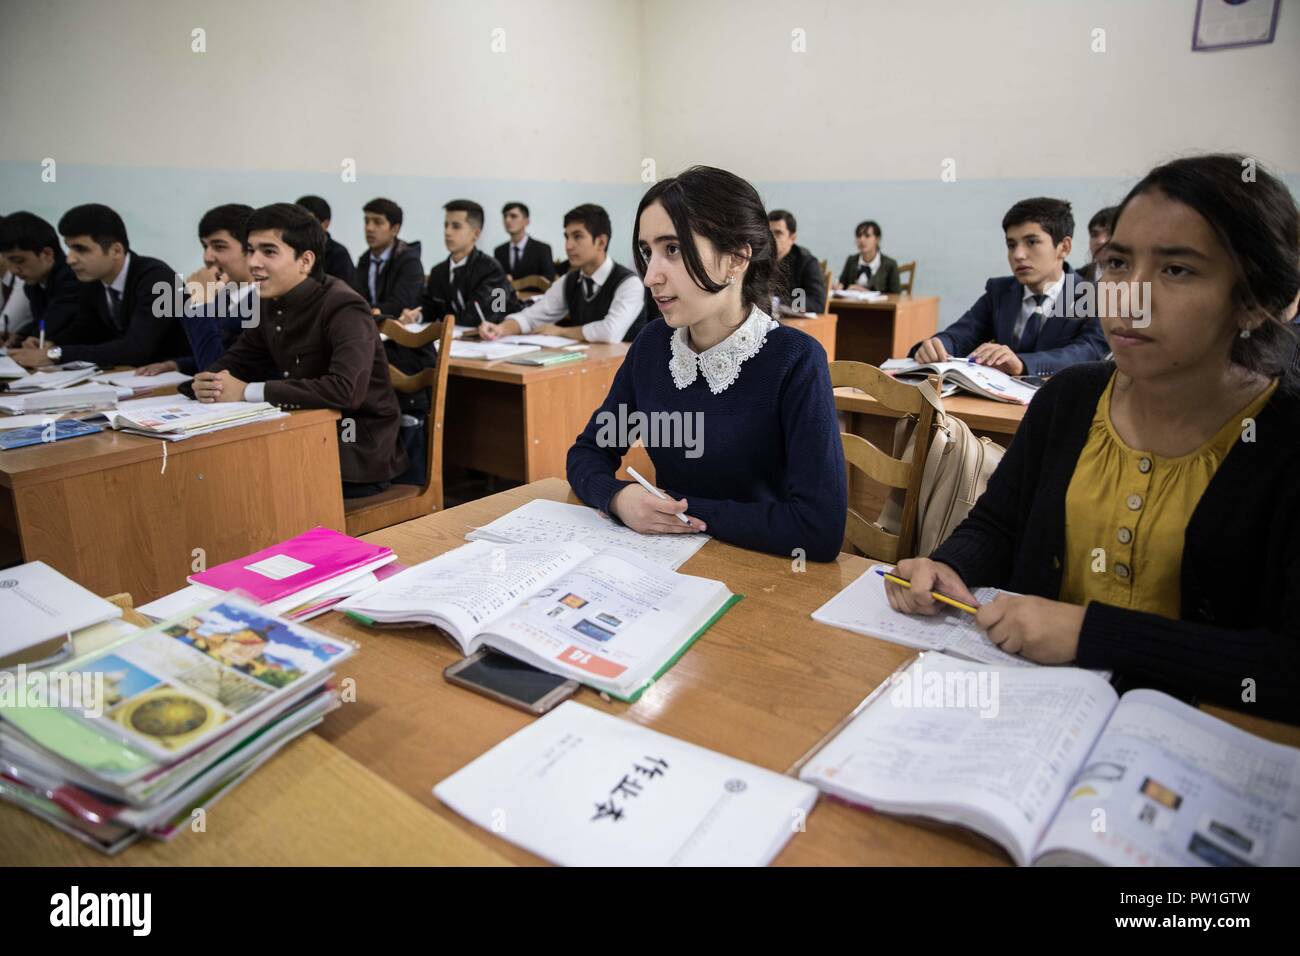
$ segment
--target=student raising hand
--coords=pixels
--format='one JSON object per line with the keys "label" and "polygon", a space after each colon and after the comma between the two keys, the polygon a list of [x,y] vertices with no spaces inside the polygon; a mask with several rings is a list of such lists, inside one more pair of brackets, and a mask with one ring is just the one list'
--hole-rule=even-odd
{"label": "student raising hand", "polygon": [[683,523],[677,516],[686,512],[688,505],[685,499],[675,500],[670,497],[661,499],[651,494],[643,488],[635,484],[626,486],[610,501],[610,509],[626,526],[640,533],[692,533],[706,531],[704,521],[686,515],[687,523]]}

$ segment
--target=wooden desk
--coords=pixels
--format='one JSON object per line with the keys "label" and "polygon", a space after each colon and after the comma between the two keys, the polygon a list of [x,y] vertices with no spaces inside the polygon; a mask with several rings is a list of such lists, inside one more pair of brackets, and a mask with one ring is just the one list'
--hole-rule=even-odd
{"label": "wooden desk", "polygon": [[114,857],[107,857],[12,804],[0,802],[0,866],[168,866],[509,865],[507,861],[489,847],[434,814],[333,747],[315,733],[308,733],[290,744],[207,812],[203,832],[183,832],[167,843],[144,839]]}
{"label": "wooden desk", "polygon": [[[836,388],[835,393],[836,406],[841,416],[841,430],[865,438],[886,453],[892,452],[894,432],[901,413],[883,406],[868,395],[851,388]],[[1001,446],[1008,446],[1028,407],[1000,402],[968,394],[957,394],[943,400],[944,410],[965,422],[977,436],[987,437]],[[849,468],[849,505],[869,520],[878,517],[889,489],[868,477],[857,468]]]}
{"label": "wooden desk", "polygon": [[913,344],[936,333],[938,329],[939,299],[935,296],[916,297],[892,294],[877,302],[863,302],[830,297],[827,308],[838,317],[836,333],[836,351],[832,358],[864,362],[879,366],[886,358],[905,357]]}
{"label": "wooden desk", "polygon": [[[804,572],[794,572],[788,559],[758,554],[711,541],[682,568],[683,572],[719,579],[746,598],[729,611],[635,704],[607,701],[586,687],[575,697],[580,703],[630,718],[666,733],[782,773],[913,652],[905,648],[812,622],[809,614],[874,563],[844,554],[834,564],[808,564]],[[447,820],[468,831],[514,862],[534,863],[538,858],[467,822],[436,801],[431,792],[435,784],[528,723],[531,717],[444,681],[440,672],[461,655],[432,628],[371,630],[335,613],[313,622],[322,630],[360,641],[362,648],[340,675],[355,677],[359,701],[332,715],[320,732],[340,749]],[[968,832],[864,813],[824,799],[778,859],[781,864],[1006,864],[1002,850]],[[462,544],[464,533],[536,497],[577,502],[563,481],[548,479],[368,535],[366,541],[392,546],[405,563],[419,562]],[[1300,743],[1300,729],[1257,720],[1247,729],[1282,742]]]}
{"label": "wooden desk", "polygon": [[592,343],[586,348],[586,360],[554,367],[531,367],[504,362],[454,358],[450,361],[444,439],[444,460],[447,464],[478,470],[517,481],[529,482],[548,477],[564,477],[567,451],[605,397],[629,347],[628,343]]}
{"label": "wooden desk", "polygon": [[337,411],[310,410],[172,442],[112,431],[0,453],[0,536],[17,537],[23,561],[41,560],[96,593],[130,592],[141,604],[184,586],[196,559],[192,549],[202,548],[207,567],[256,551],[321,524],[342,531],[344,525],[336,430]]}
{"label": "wooden desk", "polygon": [[837,316],[831,312],[811,317],[781,317],[777,320],[784,326],[798,329],[805,332],[815,338],[823,347],[829,359],[833,359],[836,353],[836,340]]}

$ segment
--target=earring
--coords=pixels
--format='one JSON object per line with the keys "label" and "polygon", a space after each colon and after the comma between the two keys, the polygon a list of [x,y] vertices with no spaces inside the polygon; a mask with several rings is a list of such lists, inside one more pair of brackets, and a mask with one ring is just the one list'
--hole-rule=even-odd
{"label": "earring", "polygon": [[1248,328],[1243,328],[1238,335],[1242,339],[1249,339],[1251,336],[1251,330]]}
{"label": "earring", "polygon": [[734,284],[734,276],[728,276],[726,283],[729,286]]}

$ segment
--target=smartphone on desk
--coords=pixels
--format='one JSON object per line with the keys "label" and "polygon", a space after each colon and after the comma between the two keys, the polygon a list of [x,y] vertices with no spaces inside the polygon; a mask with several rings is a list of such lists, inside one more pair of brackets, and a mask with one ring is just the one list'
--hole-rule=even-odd
{"label": "smartphone on desk", "polygon": [[535,715],[544,714],[575,693],[580,686],[579,682],[541,670],[529,664],[485,648],[462,660],[451,665],[444,670],[444,678],[449,682],[477,692],[508,705]]}

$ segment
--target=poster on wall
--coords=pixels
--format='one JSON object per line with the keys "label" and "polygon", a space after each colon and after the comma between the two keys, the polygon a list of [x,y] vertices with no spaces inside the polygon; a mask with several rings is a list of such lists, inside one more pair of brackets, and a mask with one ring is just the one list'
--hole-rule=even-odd
{"label": "poster on wall", "polygon": [[1198,0],[1193,33],[1192,51],[1216,50],[1272,43],[1274,39],[1281,0]]}

